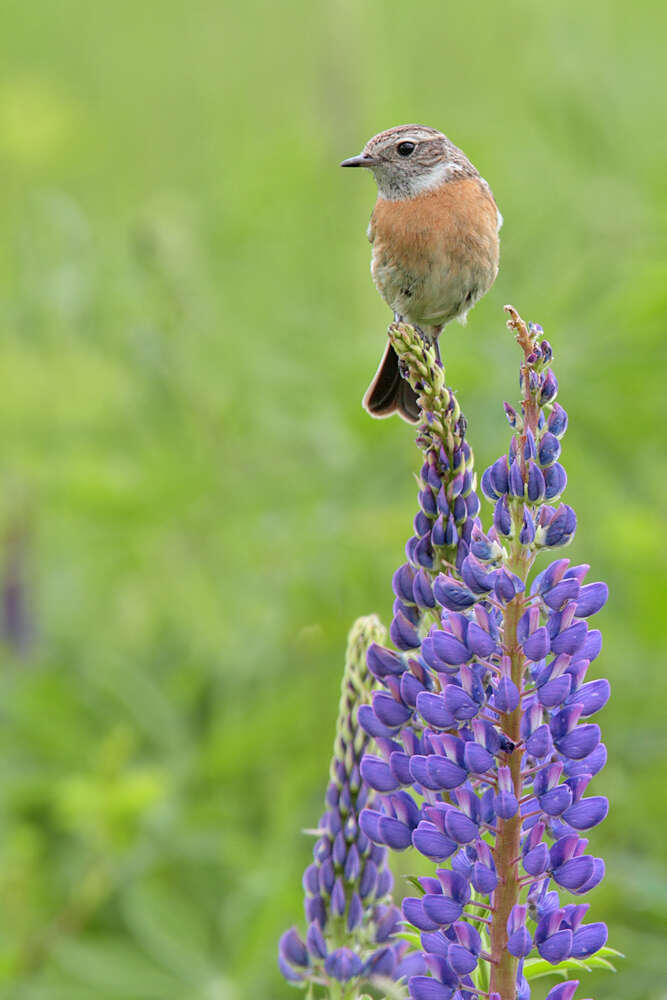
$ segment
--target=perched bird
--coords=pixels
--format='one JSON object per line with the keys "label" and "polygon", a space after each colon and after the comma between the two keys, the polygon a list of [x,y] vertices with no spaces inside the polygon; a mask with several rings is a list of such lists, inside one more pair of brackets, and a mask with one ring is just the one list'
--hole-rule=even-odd
{"label": "perched bird", "polygon": [[[379,192],[366,235],[372,245],[371,273],[378,291],[393,311],[396,319],[416,326],[426,341],[436,344],[443,326],[455,318],[464,323],[471,307],[488,291],[497,276],[499,255],[498,232],[503,221],[488,185],[465,155],[444,134],[432,128],[414,124],[392,128],[371,138],[360,155],[342,161],[342,167],[366,167],[373,172]],[[389,342],[373,380],[363,400],[364,407],[375,417],[386,417],[396,412],[410,423],[418,422],[419,414],[415,392],[401,374],[395,351]]]}

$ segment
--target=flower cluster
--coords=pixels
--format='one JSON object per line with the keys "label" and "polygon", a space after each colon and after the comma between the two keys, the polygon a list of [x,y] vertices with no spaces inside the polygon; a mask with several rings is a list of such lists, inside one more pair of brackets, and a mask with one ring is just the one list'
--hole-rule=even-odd
{"label": "flower cluster", "polygon": [[[606,818],[608,804],[602,796],[586,796],[587,785],[607,761],[598,724],[590,720],[609,699],[607,680],[585,680],[589,666],[601,650],[601,635],[588,621],[607,601],[606,585],[584,582],[589,568],[559,557],[530,580],[536,555],[570,543],[577,525],[573,509],[558,501],[567,481],[559,456],[568,416],[555,399],[559,387],[551,369],[552,351],[539,326],[526,326],[512,309],[509,323],[523,351],[520,410],[505,406],[513,432],[509,450],[483,473],[481,490],[494,505],[493,526],[485,533],[478,518],[471,455],[462,437],[465,427],[432,352],[410,327],[398,327],[408,375],[423,408],[422,440],[426,451],[415,537],[407,544],[408,562],[394,574],[395,614],[391,635],[398,652],[374,642],[368,650],[368,668],[382,686],[358,712],[359,725],[376,741],[377,753],[364,755],[360,775],[382,797],[361,812],[361,828],[372,843],[399,850],[412,846],[440,866],[432,877],[418,879],[422,894],[404,899],[403,916],[419,933],[425,971],[409,978],[410,996],[417,1000],[442,1000],[486,994],[503,1000],[526,999],[531,993],[525,972],[533,952],[554,965],[588,958],[606,944],[607,930],[603,923],[584,923],[588,904],[560,903],[558,888],[580,897],[601,882],[604,862],[589,852],[585,833]],[[569,1000],[576,985],[569,982],[553,989],[550,1000]],[[441,547],[441,525],[454,526]]]}
{"label": "flower cluster", "polygon": [[304,941],[294,927],[283,934],[279,947],[279,965],[284,976],[291,982],[329,987],[344,983],[354,990],[359,983],[377,984],[386,979],[400,980],[425,967],[418,953],[404,958],[408,943],[391,939],[401,920],[400,912],[391,902],[392,876],[386,864],[386,847],[372,843],[359,826],[359,813],[366,806],[374,806],[374,796],[360,776],[360,762],[368,746],[369,737],[357,724],[357,709],[368,701],[375,682],[366,665],[367,650],[373,642],[381,642],[387,634],[375,616],[358,619],[350,633],[329,784],[326,795],[326,810],[319,823],[312,864],[304,872],[305,908],[308,930]]}

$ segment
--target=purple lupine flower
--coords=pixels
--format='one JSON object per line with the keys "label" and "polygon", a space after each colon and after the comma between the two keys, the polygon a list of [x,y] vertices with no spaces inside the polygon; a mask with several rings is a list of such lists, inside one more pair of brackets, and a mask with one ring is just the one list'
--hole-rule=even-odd
{"label": "purple lupine flower", "polygon": [[[585,794],[588,784],[607,759],[598,724],[590,720],[610,696],[607,680],[586,680],[587,669],[600,652],[600,635],[588,622],[608,598],[605,584],[584,582],[589,568],[558,557],[534,577],[531,572],[537,556],[571,542],[577,525],[574,510],[559,500],[568,480],[559,459],[568,416],[556,400],[559,384],[550,369],[552,350],[538,326],[526,326],[512,309],[509,324],[525,354],[519,378],[523,395],[520,410],[504,407],[514,432],[508,452],[485,470],[481,490],[494,507],[492,528],[485,534],[479,519],[470,452],[457,402],[444,386],[444,373],[416,333],[401,325],[391,338],[429,412],[417,439],[425,454],[414,535],[406,547],[408,561],[394,576],[395,606],[391,636],[399,652],[371,646],[367,665],[382,687],[358,718],[363,729],[376,739],[377,751],[362,764],[362,774],[379,797],[361,813],[361,828],[373,843],[401,850],[411,845],[437,865],[436,876],[418,879],[423,893],[403,900],[403,918],[420,932],[425,966],[408,980],[410,996],[417,1000],[474,995],[476,968],[487,961],[490,997],[531,996],[523,969],[524,958],[535,953],[552,964],[590,956],[607,942],[604,923],[582,924],[585,906],[560,905],[559,889],[581,896],[601,881],[605,867],[582,836],[605,818],[608,806],[603,796]],[[550,1000],[570,1000],[577,983],[565,983],[551,990]],[[478,936],[463,940],[462,926]]]}
{"label": "purple lupine flower", "polygon": [[[380,803],[367,782],[370,775],[374,785],[399,788],[380,758],[365,754],[371,739],[357,723],[357,714],[361,708],[371,711],[370,698],[375,681],[366,664],[369,646],[375,651],[368,656],[380,675],[385,667],[390,676],[393,656],[378,644],[387,636],[375,615],[359,619],[350,633],[330,778],[326,796],[326,810],[319,823],[312,862],[304,872],[305,910],[308,927],[304,941],[294,927],[284,933],[279,943],[279,968],[287,980],[298,985],[379,981],[378,977],[399,979],[426,969],[418,955],[406,962],[407,942],[393,939],[402,915],[391,901],[392,876],[386,864],[386,848],[369,840],[367,823],[359,824],[360,810]],[[393,816],[388,813],[381,821],[390,825]],[[387,831],[387,840],[392,841],[391,830]]]}

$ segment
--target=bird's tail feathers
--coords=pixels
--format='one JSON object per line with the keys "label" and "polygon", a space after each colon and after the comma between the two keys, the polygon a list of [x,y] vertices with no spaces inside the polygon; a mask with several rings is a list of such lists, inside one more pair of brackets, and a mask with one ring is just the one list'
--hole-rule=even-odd
{"label": "bird's tail feathers", "polygon": [[392,344],[388,342],[378,369],[363,399],[363,407],[375,418],[384,418],[396,413],[409,423],[413,424],[419,422],[420,410],[417,401],[417,395],[407,380],[402,377],[399,369],[398,358]]}

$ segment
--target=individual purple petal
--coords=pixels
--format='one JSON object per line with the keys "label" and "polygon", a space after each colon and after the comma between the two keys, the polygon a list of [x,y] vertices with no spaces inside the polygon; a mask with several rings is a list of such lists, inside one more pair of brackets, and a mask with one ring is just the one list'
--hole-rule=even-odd
{"label": "individual purple petal", "polygon": [[564,784],[561,784],[549,790],[538,798],[540,808],[549,816],[560,816],[570,805],[572,801],[572,793],[570,787]]}
{"label": "individual purple petal", "polygon": [[583,644],[585,640],[587,632],[587,626],[585,622],[577,622],[559,633],[551,639],[551,651],[556,654],[566,654],[571,656],[579,650]]}
{"label": "individual purple petal", "polygon": [[600,727],[596,724],[591,723],[577,726],[568,734],[561,739],[554,741],[559,751],[565,756],[576,760],[588,756],[595,748],[600,740]]}
{"label": "individual purple petal", "polygon": [[494,509],[494,526],[498,534],[509,537],[512,531],[512,521],[507,496],[502,496],[497,502]]}
{"label": "individual purple petal", "polygon": [[377,881],[378,871],[377,865],[369,858],[365,863],[359,884],[359,891],[363,900],[372,894],[375,895],[375,890]]}
{"label": "individual purple petal", "polygon": [[423,974],[427,972],[422,953],[418,951],[408,951],[399,962],[393,972],[393,977],[395,981],[402,982],[408,979],[412,976]]}
{"label": "individual purple petal", "polygon": [[550,649],[550,640],[548,630],[545,626],[541,626],[534,631],[525,641],[523,645],[524,653],[529,660],[537,662],[545,658]]}
{"label": "individual purple petal", "polygon": [[537,464],[532,461],[528,463],[527,472],[527,483],[526,490],[528,502],[537,503],[545,496],[546,480],[547,475],[552,470],[546,470],[544,474]]}
{"label": "individual purple petal", "polygon": [[487,895],[494,891],[498,883],[498,878],[496,872],[480,862],[476,862],[473,866],[471,878],[471,884],[476,891]]}
{"label": "individual purple petal", "polygon": [[360,770],[362,776],[369,786],[379,792],[386,792],[395,790],[400,786],[389,765],[382,759],[374,755],[366,754],[361,762]]}
{"label": "individual purple petal", "polygon": [[404,671],[405,667],[401,657],[396,653],[374,642],[369,647],[366,656],[367,666],[371,673],[379,679],[383,679],[386,675],[399,675]]}
{"label": "individual purple petal", "polygon": [[456,719],[461,720],[472,719],[478,714],[480,707],[465,691],[454,684],[448,684],[444,691],[445,707],[453,714]]}
{"label": "individual purple petal", "polygon": [[467,779],[467,772],[452,761],[443,756],[437,755],[431,755],[426,758],[426,766],[427,772],[432,781],[438,789],[445,789],[450,790],[459,786]]}
{"label": "individual purple petal", "polygon": [[427,894],[423,898],[423,906],[425,914],[438,926],[447,926],[459,919],[463,911],[463,905],[455,900],[447,896]]}
{"label": "individual purple petal", "polygon": [[466,585],[473,593],[480,594],[484,594],[488,593],[493,589],[494,579],[494,574],[485,567],[470,553],[463,561],[461,568],[461,575],[463,580]]}
{"label": "individual purple petal", "polygon": [[441,513],[433,524],[431,532],[431,540],[433,545],[440,548],[446,544],[446,535],[447,533],[446,526],[448,522],[447,517]]}
{"label": "individual purple petal", "polygon": [[601,633],[598,629],[589,630],[583,646],[577,653],[577,659],[584,658],[591,662],[599,655],[602,645],[602,638]]}
{"label": "individual purple petal", "polygon": [[537,728],[531,736],[526,740],[526,749],[531,756],[540,759],[546,756],[550,753],[553,746],[552,736],[548,726],[544,724]]}
{"label": "individual purple petal", "polygon": [[545,603],[554,610],[559,611],[571,600],[576,600],[580,589],[578,580],[570,578],[565,578],[550,588],[542,592],[542,597]]}
{"label": "individual purple petal", "polygon": [[415,649],[420,645],[420,641],[418,633],[403,613],[399,611],[393,618],[390,628],[390,634],[392,641],[399,649],[406,650]]}
{"label": "individual purple petal", "polygon": [[385,692],[375,692],[373,696],[373,709],[377,718],[384,724],[391,728],[396,728],[405,724],[412,714],[410,709]]}
{"label": "individual purple petal", "polygon": [[426,914],[423,904],[423,898],[411,897],[405,897],[402,902],[402,911],[405,918],[412,925],[420,930],[427,931],[434,931],[440,928],[440,923]]}
{"label": "individual purple petal", "polygon": [[346,848],[346,857],[344,863],[344,877],[347,882],[357,882],[361,871],[361,863],[357,846],[353,843]]}
{"label": "individual purple petal", "polygon": [[509,572],[503,568],[496,571],[495,576],[495,592],[498,600],[505,604],[509,603],[517,594],[523,590],[523,582],[514,574]]}
{"label": "individual purple petal", "polygon": [[574,933],[571,953],[572,957],[579,959],[584,959],[591,956],[606,944],[608,934],[607,927],[604,923],[600,922],[586,925],[581,925]]}
{"label": "individual purple petal", "polygon": [[593,858],[593,870],[589,878],[581,885],[577,888],[572,890],[575,894],[581,895],[586,893],[597,886],[603,880],[605,873],[605,865],[601,858]]}
{"label": "individual purple petal", "polygon": [[348,931],[352,932],[361,925],[363,918],[363,906],[359,894],[354,892],[350,900],[348,908],[347,925]]}
{"label": "individual purple petal", "polygon": [[489,469],[492,486],[497,495],[488,499],[497,500],[498,497],[508,492],[509,486],[509,465],[507,457],[504,455],[497,459]]}
{"label": "individual purple petal", "polygon": [[410,756],[400,751],[395,751],[391,753],[389,763],[391,769],[400,784],[405,785],[411,784],[410,766]]}
{"label": "individual purple petal", "polygon": [[412,1000],[450,1000],[454,992],[454,988],[448,985],[444,985],[434,978],[425,976],[414,976],[408,979],[409,994]]}
{"label": "individual purple petal", "polygon": [[316,863],[313,863],[305,869],[302,881],[303,888],[308,893],[312,895],[319,893],[319,886],[318,867]]}
{"label": "individual purple petal", "polygon": [[405,849],[411,845],[411,830],[408,825],[393,817],[381,815],[378,821],[378,828],[382,842],[395,851],[400,851]]}
{"label": "individual purple petal", "polygon": [[390,946],[386,946],[373,953],[373,954],[367,961],[362,971],[364,975],[377,976],[384,976],[391,977],[396,967],[396,952],[394,948]]}
{"label": "individual purple petal", "polygon": [[374,843],[383,844],[379,830],[379,820],[381,815],[378,811],[370,809],[363,809],[360,814],[359,821],[361,828],[365,835]]}
{"label": "individual purple petal", "polygon": [[475,622],[471,622],[468,628],[466,639],[466,644],[471,653],[477,656],[484,658],[492,654],[496,648],[496,642],[488,633]]}
{"label": "individual purple petal", "polygon": [[452,727],[455,723],[455,716],[447,709],[442,695],[429,692],[420,692],[417,697],[416,706],[419,713],[429,725],[436,728],[447,729]]}
{"label": "individual purple petal", "polygon": [[482,950],[482,940],[479,932],[474,926],[463,921],[460,921],[453,926],[453,930],[460,945],[464,947],[475,956],[479,956]]}
{"label": "individual purple petal", "polygon": [[583,798],[569,807],[563,814],[564,821],[577,830],[586,830],[594,827],[604,820],[608,813],[608,800],[602,796],[592,796],[587,798]]}
{"label": "individual purple petal", "polygon": [[546,1000],[572,1000],[575,992],[579,984],[579,980],[570,980],[558,984],[551,989],[547,995]]}
{"label": "individual purple petal", "polygon": [[436,599],[442,606],[452,611],[459,611],[472,606],[476,600],[475,595],[463,584],[450,577],[440,574],[434,582],[433,588]]}
{"label": "individual purple petal", "polygon": [[416,575],[413,584],[413,595],[415,603],[420,607],[425,608],[434,608],[436,603],[433,593],[429,575],[425,570],[420,569]]}
{"label": "individual purple petal", "polygon": [[543,874],[547,869],[549,862],[549,851],[546,844],[541,843],[526,853],[522,860],[523,867],[528,874],[536,876]]}
{"label": "individual purple petal", "polygon": [[548,708],[553,708],[564,703],[570,692],[572,680],[569,674],[564,674],[549,681],[545,684],[539,686],[537,694],[540,704]]}
{"label": "individual purple petal", "polygon": [[539,444],[538,457],[541,466],[544,468],[553,464],[559,457],[561,450],[561,446],[557,437],[547,430],[543,435]]}
{"label": "individual purple petal", "polygon": [[516,684],[507,675],[500,678],[494,692],[494,707],[499,711],[505,713],[510,713],[515,710],[519,702],[519,691]]}
{"label": "individual purple petal", "polygon": [[582,774],[588,774],[594,776],[600,772],[606,764],[607,760],[607,752],[605,744],[599,743],[593,752],[579,761],[567,760],[565,766],[565,771],[568,776],[572,777]]}
{"label": "individual purple petal", "polygon": [[545,544],[549,547],[555,547],[568,544],[573,538],[576,528],[576,515],[573,509],[565,504],[561,504],[548,526],[545,535]]}
{"label": "individual purple petal", "polygon": [[466,948],[458,944],[452,944],[449,951],[447,960],[456,973],[461,976],[470,974],[477,967],[477,957]]}
{"label": "individual purple petal", "polygon": [[573,936],[571,930],[561,930],[552,935],[543,942],[537,944],[537,948],[540,956],[550,963],[555,965],[569,957],[572,945]]}
{"label": "individual purple petal", "polygon": [[610,693],[610,686],[608,680],[604,679],[600,679],[586,683],[571,693],[567,700],[568,703],[577,703],[583,705],[581,717],[589,717],[602,709],[609,699]]}
{"label": "individual purple petal", "polygon": [[360,974],[362,967],[361,959],[350,949],[343,947],[329,954],[325,962],[325,970],[329,976],[331,976],[341,982],[346,982]]}
{"label": "individual purple petal", "polygon": [[344,914],[346,907],[346,897],[342,880],[340,877],[336,879],[331,896],[331,907],[332,911],[335,916],[341,916]]}
{"label": "individual purple petal", "polygon": [[292,927],[281,936],[279,944],[279,951],[286,961],[293,965],[300,967],[308,967],[310,963],[309,955],[306,946],[300,937],[295,927]]}
{"label": "individual purple petal", "polygon": [[413,602],[413,592],[412,588],[415,575],[415,571],[408,563],[404,563],[394,574],[392,580],[392,587],[394,594],[404,602],[409,603]]}
{"label": "individual purple petal", "polygon": [[468,817],[463,813],[456,809],[450,809],[445,815],[445,830],[450,837],[460,844],[466,844],[475,840],[479,834],[478,826]]}
{"label": "individual purple petal", "polygon": [[378,907],[375,912],[374,918],[375,922],[375,938],[377,943],[381,943],[388,940],[399,928],[401,921],[401,914],[398,908],[392,904],[387,904]]}
{"label": "individual purple petal", "polygon": [[541,387],[539,400],[540,406],[544,406],[548,402],[554,399],[558,391],[558,382],[552,370],[548,369],[543,378]]}
{"label": "individual purple petal", "polygon": [[525,927],[521,927],[509,936],[507,944],[507,950],[514,956],[518,958],[524,957],[529,954],[532,948],[532,939],[530,933]]}
{"label": "individual purple petal", "polygon": [[583,856],[572,858],[561,865],[553,871],[553,877],[558,884],[564,888],[573,891],[578,889],[585,884],[594,873],[594,859],[589,855],[583,855]]}
{"label": "individual purple petal", "polygon": [[464,749],[464,763],[466,768],[472,773],[482,775],[493,767],[494,760],[493,755],[485,748],[476,742],[470,741],[465,744]]}
{"label": "individual purple petal", "polygon": [[459,845],[439,831],[435,825],[427,821],[421,821],[412,834],[412,842],[416,849],[423,855],[434,861],[444,861],[456,851]]}
{"label": "individual purple petal", "polygon": [[451,665],[459,665],[465,663],[470,659],[470,654],[466,645],[458,640],[452,635],[442,630],[435,630],[432,635],[433,643],[436,654],[444,663]]}
{"label": "individual purple petal", "polygon": [[394,729],[387,726],[378,719],[370,705],[365,704],[359,706],[357,713],[357,721],[360,727],[370,736],[374,738],[382,737],[387,738],[392,736]]}
{"label": "individual purple petal", "polygon": [[547,427],[549,431],[559,438],[563,436],[567,428],[568,418],[567,413],[561,405],[557,403],[553,407],[552,411],[547,422]]}
{"label": "individual purple petal", "polygon": [[519,462],[515,460],[510,464],[509,477],[509,491],[513,497],[522,499],[524,496],[524,481]]}
{"label": "individual purple petal", "polygon": [[601,582],[597,582],[584,586],[580,592],[575,612],[576,616],[580,618],[585,618],[591,616],[599,611],[605,604],[608,598],[608,588],[606,584]]}
{"label": "individual purple petal", "polygon": [[309,925],[306,937],[306,943],[309,953],[316,958],[322,959],[326,958],[328,951],[324,937],[320,926],[316,921]]}
{"label": "individual purple petal", "polygon": [[544,470],[544,481],[545,487],[544,492],[544,496],[547,501],[553,500],[562,494],[566,487],[567,483],[567,475],[562,465],[557,462]]}
{"label": "individual purple petal", "polygon": [[323,900],[320,895],[306,898],[304,905],[305,914],[308,921],[318,923],[321,927],[325,926],[327,919],[327,911]]}

